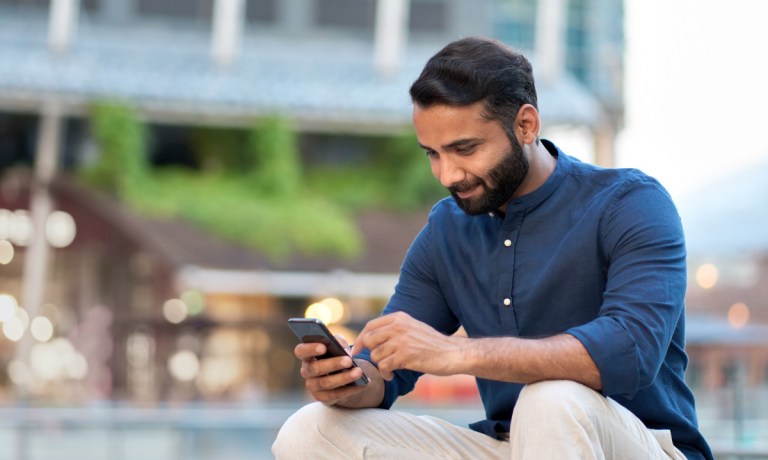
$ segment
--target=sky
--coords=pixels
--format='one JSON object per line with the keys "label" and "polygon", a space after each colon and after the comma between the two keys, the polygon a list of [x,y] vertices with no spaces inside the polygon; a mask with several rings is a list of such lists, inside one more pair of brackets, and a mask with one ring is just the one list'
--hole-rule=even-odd
{"label": "sky", "polygon": [[636,167],[659,179],[676,199],[689,196],[708,185],[722,180],[723,175],[768,161],[768,26],[768,0],[626,0],[626,124],[617,141],[617,166]]}

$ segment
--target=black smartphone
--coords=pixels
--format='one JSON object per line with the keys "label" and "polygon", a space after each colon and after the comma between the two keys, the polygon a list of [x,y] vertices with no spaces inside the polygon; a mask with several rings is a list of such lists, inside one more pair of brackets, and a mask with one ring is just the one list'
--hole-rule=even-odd
{"label": "black smartphone", "polygon": [[[314,318],[290,318],[287,323],[302,343],[321,343],[325,345],[327,350],[326,353],[316,359],[324,359],[334,357],[348,356],[347,352],[334,336],[323,322]],[[364,373],[359,379],[356,380],[351,384],[359,386],[366,386],[370,381]],[[358,367],[358,365],[353,361],[353,367]]]}

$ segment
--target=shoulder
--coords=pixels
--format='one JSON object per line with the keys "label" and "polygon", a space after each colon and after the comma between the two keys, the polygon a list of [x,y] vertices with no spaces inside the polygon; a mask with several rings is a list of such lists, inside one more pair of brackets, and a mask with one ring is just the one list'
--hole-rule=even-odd
{"label": "shoulder", "polygon": [[641,195],[647,198],[654,197],[659,200],[672,202],[668,192],[657,180],[638,169],[630,168],[607,168],[585,163],[568,156],[566,160],[570,163],[567,174],[569,180],[574,186],[593,190],[595,194],[602,195],[615,205],[617,201],[628,199],[638,199]]}

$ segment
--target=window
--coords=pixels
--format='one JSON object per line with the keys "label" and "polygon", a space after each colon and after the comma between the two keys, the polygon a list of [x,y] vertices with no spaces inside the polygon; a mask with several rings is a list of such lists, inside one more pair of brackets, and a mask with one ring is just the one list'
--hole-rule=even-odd
{"label": "window", "polygon": [[321,26],[342,27],[347,28],[372,29],[374,25],[376,5],[374,0],[317,0],[316,5],[316,23]]}
{"label": "window", "polygon": [[494,8],[494,22],[493,27],[495,36],[504,42],[509,44],[514,47],[526,51],[530,51],[534,50],[536,16],[537,10],[536,0],[510,0],[497,3]]}
{"label": "window", "polygon": [[446,3],[433,0],[411,0],[410,21],[409,27],[411,32],[444,32],[447,28],[447,16],[448,12]]}
{"label": "window", "polygon": [[137,0],[137,10],[139,15],[149,17],[156,17],[154,16],[199,20],[207,22],[211,20],[214,0],[165,0],[161,1],[153,0]]}
{"label": "window", "polygon": [[277,0],[246,0],[246,19],[248,22],[259,23],[273,23],[277,21]]}

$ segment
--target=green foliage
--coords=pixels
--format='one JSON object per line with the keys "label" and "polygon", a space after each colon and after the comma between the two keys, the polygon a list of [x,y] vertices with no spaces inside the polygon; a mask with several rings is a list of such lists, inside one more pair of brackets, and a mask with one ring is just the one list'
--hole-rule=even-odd
{"label": "green foliage", "polygon": [[299,189],[302,175],[295,132],[287,120],[276,116],[272,116],[263,120],[253,128],[249,134],[248,152],[254,166],[251,170],[250,176],[254,186],[263,193],[270,196],[284,196],[295,194]]}
{"label": "green foliage", "polygon": [[83,176],[86,181],[93,185],[118,195],[129,195],[146,180],[148,172],[147,160],[145,150],[146,130],[131,107],[115,102],[103,102],[92,105],[90,115],[92,135],[99,145],[100,149],[100,154],[97,160],[83,171]]}
{"label": "green foliage", "polygon": [[296,133],[288,121],[278,116],[265,118],[248,130],[196,128],[192,133],[194,155],[200,171],[177,168],[149,168],[146,150],[146,129],[132,108],[116,102],[99,102],[90,109],[91,130],[102,154],[80,173],[87,182],[120,198],[145,215],[164,218],[181,218],[194,223],[221,237],[253,247],[275,258],[284,258],[297,251],[307,255],[330,255],[354,257],[362,251],[361,237],[351,214],[356,210],[382,207],[397,211],[428,207],[447,193],[431,173],[429,166],[412,130],[398,136],[371,138],[374,153],[367,163],[355,165],[332,165],[314,168],[306,172],[302,170]]}
{"label": "green foliage", "polygon": [[388,138],[383,142],[377,156],[377,161],[380,170],[388,172],[387,177],[383,178],[389,189],[389,202],[392,207],[408,209],[416,209],[425,205],[433,203],[446,195],[446,190],[432,174],[425,153],[419,145],[414,130],[409,130],[399,135]]}
{"label": "green foliage", "polygon": [[210,174],[202,175],[188,170],[176,169],[165,169],[156,173],[154,179],[142,192],[135,204],[142,213],[155,217],[170,218],[180,217],[196,224],[226,239],[239,242],[261,250],[275,259],[287,257],[295,250],[307,255],[333,254],[343,257],[354,257],[361,252],[361,241],[357,228],[349,215],[327,200],[317,197],[299,196],[267,197],[252,188],[249,181],[223,174]]}
{"label": "green foliage", "polygon": [[397,136],[377,138],[373,140],[375,148],[373,157],[369,163],[362,165],[327,166],[322,168],[315,168],[308,175],[307,180],[314,193],[332,197],[336,201],[353,209],[363,209],[371,207],[381,207],[396,211],[409,211],[429,207],[448,193],[431,173],[428,161],[419,145],[413,130],[409,130]]}
{"label": "green foliage", "polygon": [[[333,255],[352,258],[361,252],[361,236],[350,215],[332,202],[322,197],[309,194],[302,184],[295,133],[287,123],[278,117],[267,118],[247,135],[233,131],[199,130],[194,134],[199,142],[196,151],[203,173],[177,168],[150,169],[147,165],[145,129],[131,108],[117,103],[97,103],[90,110],[91,128],[101,153],[97,161],[83,170],[81,175],[89,184],[116,195],[145,215],[164,218],[181,218],[194,223],[224,238],[254,247],[274,258],[283,258],[296,251],[309,255]],[[248,139],[247,148],[243,148],[242,139]]]}
{"label": "green foliage", "polygon": [[196,127],[191,130],[193,154],[197,163],[204,174],[230,172],[234,174],[242,174],[253,168],[253,163],[243,146],[248,142],[248,134],[241,129],[225,128]]}

